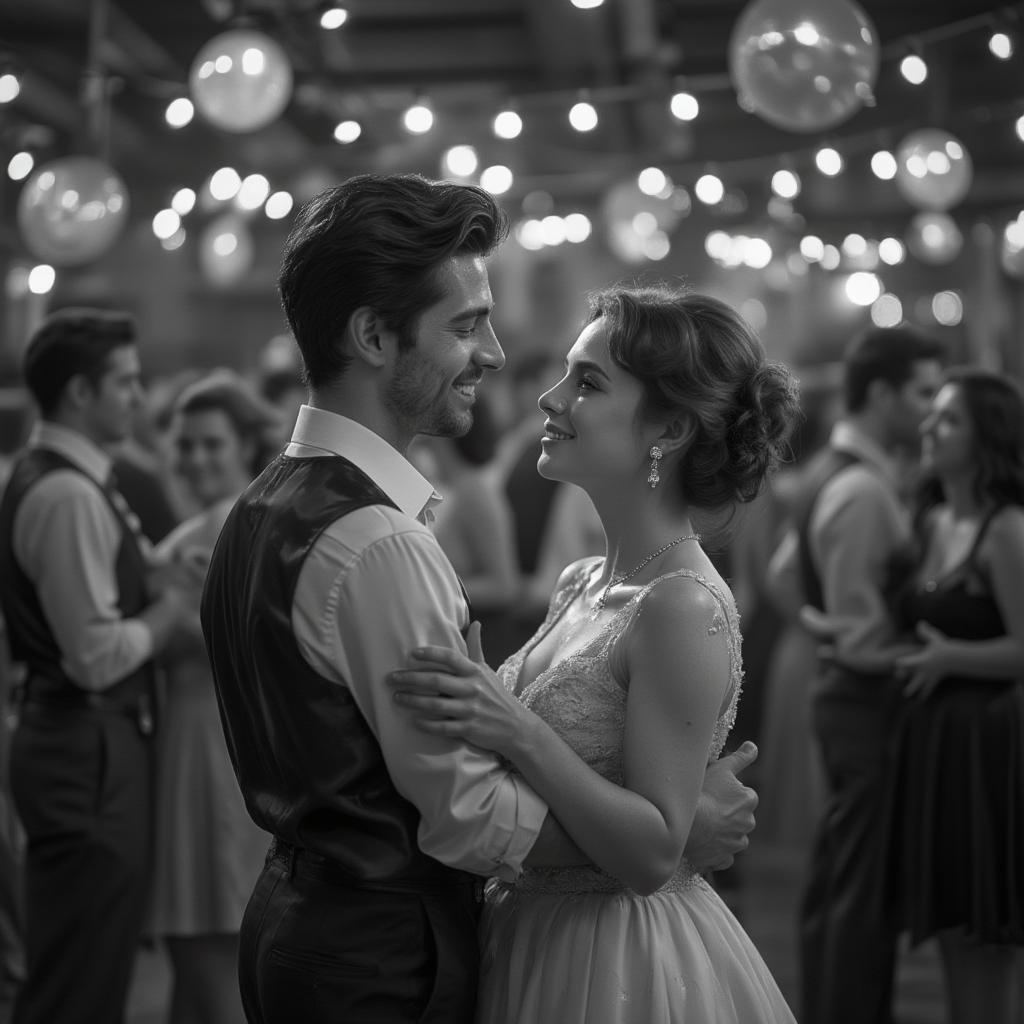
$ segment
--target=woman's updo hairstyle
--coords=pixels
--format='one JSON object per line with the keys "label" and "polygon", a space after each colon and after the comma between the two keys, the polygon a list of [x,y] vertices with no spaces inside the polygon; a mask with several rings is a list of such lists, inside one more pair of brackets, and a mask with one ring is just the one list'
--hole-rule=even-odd
{"label": "woman's updo hairstyle", "polygon": [[759,340],[738,313],[716,298],[663,285],[634,288],[612,288],[592,296],[590,322],[603,317],[608,326],[610,353],[614,362],[642,383],[646,399],[644,414],[652,419],[678,417],[692,420],[696,432],[682,459],[678,481],[688,502],[699,508],[718,510],[756,498],[768,476],[787,452],[787,440],[799,412],[797,381],[783,363],[769,362]]}

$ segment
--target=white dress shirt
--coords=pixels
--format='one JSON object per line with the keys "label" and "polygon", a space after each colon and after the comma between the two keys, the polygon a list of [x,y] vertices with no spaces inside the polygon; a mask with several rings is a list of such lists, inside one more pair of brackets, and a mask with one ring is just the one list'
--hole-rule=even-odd
{"label": "white dress shirt", "polygon": [[488,752],[416,729],[408,712],[397,707],[384,677],[393,670],[409,666],[411,649],[428,643],[467,651],[463,637],[469,619],[459,580],[430,530],[418,519],[440,500],[431,485],[399,452],[366,427],[334,413],[302,405],[286,455],[298,458],[341,455],[372,479],[398,507],[371,505],[336,520],[317,538],[301,569],[292,607],[292,625],[300,651],[317,673],[348,689],[378,741],[395,787],[421,814],[418,839],[421,850],[445,864],[481,875],[515,878],[547,815],[547,806],[529,786]]}
{"label": "white dress shirt", "polygon": [[896,630],[886,605],[882,589],[890,555],[910,539],[910,516],[899,496],[897,470],[891,458],[872,440],[847,420],[835,424],[829,443],[835,449],[855,455],[860,461],[842,470],[825,483],[815,504],[808,532],[811,552],[820,576],[825,609],[841,629],[834,640],[838,659],[854,664],[896,640]]}
{"label": "white dress shirt", "polygon": [[101,489],[113,466],[110,456],[78,432],[48,421],[38,422],[29,440],[29,446],[43,448],[61,455],[81,470],[58,469],[49,473],[27,491],[15,514],[12,539],[15,558],[34,586],[43,611],[61,653],[63,669],[72,681],[88,690],[99,691],[109,688],[139,667],[153,655],[153,636],[148,626],[139,619],[123,617],[118,606],[116,562],[123,529]]}

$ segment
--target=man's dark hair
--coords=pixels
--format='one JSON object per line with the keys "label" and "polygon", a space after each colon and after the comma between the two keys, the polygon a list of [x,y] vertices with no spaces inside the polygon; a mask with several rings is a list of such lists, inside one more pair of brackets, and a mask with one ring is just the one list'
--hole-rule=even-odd
{"label": "man's dark hair", "polygon": [[343,375],[352,356],[343,349],[343,335],[352,313],[360,307],[370,307],[406,346],[411,346],[417,317],[444,296],[437,272],[443,261],[457,255],[487,255],[506,238],[509,221],[488,192],[475,186],[431,181],[419,175],[359,175],[321,192],[300,209],[286,242],[278,284],[285,313],[303,358],[305,381],[312,387],[327,385]]}
{"label": "man's dark hair", "polygon": [[865,406],[870,385],[877,380],[885,381],[896,391],[913,376],[914,363],[926,360],[943,360],[945,353],[944,345],[936,339],[908,325],[902,325],[892,328],[870,328],[854,339],[845,352],[844,397],[847,410],[856,414]]}
{"label": "man's dark hair", "polygon": [[108,368],[110,353],[118,348],[135,344],[136,334],[134,318],[125,312],[81,307],[71,307],[56,311],[47,316],[31,337],[23,359],[23,373],[26,384],[44,417],[53,415],[68,383],[75,376],[84,375],[95,388]]}

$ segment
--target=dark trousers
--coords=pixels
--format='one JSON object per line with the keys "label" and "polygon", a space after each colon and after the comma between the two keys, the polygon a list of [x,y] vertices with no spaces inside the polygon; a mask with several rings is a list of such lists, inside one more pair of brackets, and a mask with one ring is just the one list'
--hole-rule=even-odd
{"label": "dark trousers", "polygon": [[152,756],[149,742],[142,737],[135,722],[125,714],[76,708],[46,707],[25,703],[13,738],[11,756],[11,792],[28,840],[24,868],[27,977],[15,1003],[14,1024],[120,1024],[145,910],[151,832]]}
{"label": "dark trousers", "polygon": [[885,838],[882,826],[888,774],[890,769],[889,746],[900,688],[890,678],[864,677],[834,669],[826,671],[814,696],[812,721],[824,762],[827,792],[823,818],[819,825],[801,910],[802,1024],[884,1024],[890,1020],[897,932],[885,911],[883,899]]}
{"label": "dark trousers", "polygon": [[308,859],[272,848],[245,913],[241,931],[239,981],[246,1017],[250,1024],[454,1024],[470,1024],[474,1014],[478,968],[478,906],[471,886],[399,891],[350,887]]}

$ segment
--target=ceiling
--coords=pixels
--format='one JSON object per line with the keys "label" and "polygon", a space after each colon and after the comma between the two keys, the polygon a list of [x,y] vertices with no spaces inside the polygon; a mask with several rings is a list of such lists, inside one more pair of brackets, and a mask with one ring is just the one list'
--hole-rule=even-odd
{"label": "ceiling", "polygon": [[[98,0],[4,0],[0,6],[0,62],[11,62],[23,74],[21,95],[0,110],[0,149],[4,158],[23,147],[37,151],[38,159],[91,149],[103,152],[126,179],[135,210],[150,217],[180,185],[197,188],[222,164],[265,174],[275,186],[307,194],[322,183],[366,170],[414,170],[439,177],[441,152],[455,143],[474,142],[484,163],[505,163],[517,174],[509,206],[540,189],[565,205],[595,204],[611,185],[654,163],[686,185],[712,165],[751,207],[764,204],[767,178],[783,161],[802,171],[825,138],[862,165],[878,146],[895,146],[911,128],[943,126],[965,140],[975,163],[974,183],[963,209],[983,210],[1024,202],[1023,145],[1013,132],[1013,119],[1024,112],[1024,33],[1014,59],[998,62],[987,51],[988,28],[998,13],[1016,28],[1024,7],[954,0],[860,0],[879,36],[882,58],[873,107],[863,109],[824,136],[784,131],[739,108],[728,74],[729,39],[747,0],[607,0],[598,10],[580,11],[564,0],[348,0],[349,23],[334,32],[319,27],[320,0]],[[169,128],[162,115],[170,99],[185,94],[189,66],[200,47],[239,14],[277,39],[287,52],[296,77],[293,96],[281,119],[251,134],[228,133],[195,120],[180,131]],[[802,216],[859,219],[904,215],[907,203],[861,168],[858,177],[810,181],[796,204]],[[588,90],[601,115],[600,127],[584,136],[569,129],[565,112],[582,90]],[[429,99],[438,118],[427,136],[411,137],[401,126],[401,113],[418,94]],[[527,127],[516,141],[495,140],[489,119],[508,102],[517,105]],[[667,98],[682,83],[699,97],[702,114],[692,124],[677,122],[667,110]],[[898,75],[897,60],[916,45],[932,70],[926,85],[914,89]],[[333,127],[348,116],[363,123],[363,135],[348,147],[333,141]],[[88,82],[107,89],[110,103],[82,104]],[[3,201],[8,213],[16,190],[8,181]]]}

